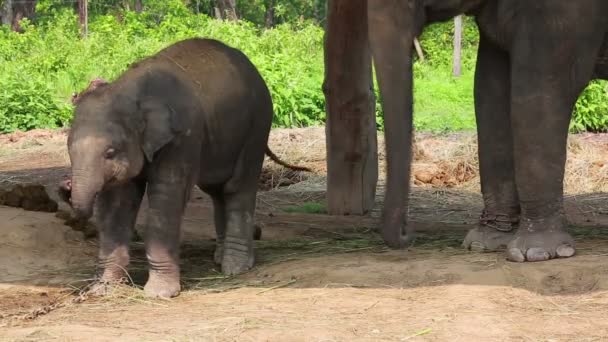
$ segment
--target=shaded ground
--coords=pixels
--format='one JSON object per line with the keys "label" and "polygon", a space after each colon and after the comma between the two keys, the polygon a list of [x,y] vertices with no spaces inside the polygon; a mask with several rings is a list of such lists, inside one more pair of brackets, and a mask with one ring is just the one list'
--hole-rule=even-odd
{"label": "shaded ground", "polygon": [[[322,128],[272,131],[270,146],[280,156],[290,162],[314,167],[318,174],[308,177],[292,173],[267,161],[260,188],[268,191],[259,192],[257,219],[264,232],[257,246],[259,265],[249,273],[235,278],[224,278],[212,262],[213,240],[211,204],[207,196],[196,190],[187,210],[184,226],[182,261],[184,293],[172,301],[148,301],[137,287],[125,287],[106,300],[74,296],[93,274],[96,242],[65,226],[54,214],[33,212],[0,206],[0,340],[190,341],[199,340],[228,341],[327,341],[484,340],[499,341],[604,340],[608,334],[607,310],[608,298],[608,176],[608,138],[603,135],[572,136],[569,150],[566,210],[579,247],[576,258],[531,264],[506,263],[502,254],[477,254],[464,252],[459,245],[467,229],[475,224],[481,207],[474,136],[465,133],[446,136],[418,135],[414,172],[415,178],[410,211],[411,221],[421,233],[414,247],[407,251],[388,251],[375,233],[380,206],[367,217],[331,217],[324,215],[324,137]],[[67,174],[64,133],[57,131],[38,131],[0,137],[0,189],[24,182],[44,183],[54,197],[55,183]],[[131,276],[139,288],[146,280],[143,244],[134,240]],[[378,205],[384,190],[379,186]]]}

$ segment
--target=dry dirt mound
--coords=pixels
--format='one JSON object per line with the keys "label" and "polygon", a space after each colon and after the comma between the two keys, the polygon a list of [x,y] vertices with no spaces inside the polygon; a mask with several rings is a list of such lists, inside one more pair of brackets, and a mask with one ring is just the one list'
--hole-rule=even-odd
{"label": "dry dirt mound", "polygon": [[27,282],[33,284],[65,284],[66,279],[73,279],[73,275],[76,270],[91,265],[96,254],[94,247],[91,243],[86,242],[82,233],[74,231],[51,213],[35,212],[0,206],[0,283]]}

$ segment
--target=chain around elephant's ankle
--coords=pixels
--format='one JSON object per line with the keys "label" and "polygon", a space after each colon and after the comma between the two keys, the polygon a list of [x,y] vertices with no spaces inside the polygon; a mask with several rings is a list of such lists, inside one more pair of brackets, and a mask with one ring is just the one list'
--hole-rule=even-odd
{"label": "chain around elephant's ankle", "polygon": [[506,214],[494,213],[491,214],[484,210],[481,215],[479,220],[480,224],[494,229],[499,231],[506,232],[510,232],[516,229],[519,223],[519,216],[514,216]]}
{"label": "chain around elephant's ankle", "polygon": [[121,276],[116,276],[115,274],[109,275],[106,273],[100,273],[102,274],[97,274],[94,279],[94,282],[99,284],[112,285],[118,285],[131,284],[132,282],[130,279],[129,275],[123,273]]}

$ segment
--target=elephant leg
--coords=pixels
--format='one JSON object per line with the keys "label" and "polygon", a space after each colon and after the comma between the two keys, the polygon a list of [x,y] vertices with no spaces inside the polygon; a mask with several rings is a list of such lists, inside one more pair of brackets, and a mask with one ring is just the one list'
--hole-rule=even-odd
{"label": "elephant leg", "polygon": [[[264,159],[264,153],[269,133],[262,134],[264,127],[252,127],[256,133],[252,135],[242,151],[235,166],[232,178],[225,184],[223,193],[225,213],[225,237],[223,243],[223,251],[221,262],[222,273],[229,275],[234,275],[245,272],[255,265],[254,240],[256,233],[256,227],[254,223],[254,216],[256,204],[257,187]],[[270,122],[268,122],[267,132],[269,132]]]}
{"label": "elephant leg", "polygon": [[479,225],[469,231],[463,242],[463,247],[471,250],[484,251],[494,251],[505,248],[513,238],[519,215],[519,205],[516,188],[514,170],[513,142],[510,113],[510,73],[509,56],[489,41],[482,33],[480,39],[476,69],[475,82],[475,103],[478,137],[478,149],[480,169],[481,186],[484,202],[484,209],[481,216]]}
{"label": "elephant leg", "polygon": [[[214,262],[219,265],[221,265],[224,252],[224,242],[226,234],[226,202],[223,194],[213,191],[215,192],[208,192],[212,198],[214,210],[214,223],[216,230],[216,247],[214,253]],[[261,229],[258,225],[254,225],[253,238],[255,240],[261,240]]]}
{"label": "elephant leg", "polygon": [[256,194],[254,191],[246,191],[226,196],[226,233],[223,245],[223,253],[221,262],[222,268],[222,272],[228,275],[233,275],[245,272],[253,267],[255,263],[255,258],[253,241],[254,235],[254,217]]}
{"label": "elephant leg", "polygon": [[214,213],[214,222],[216,230],[216,248],[214,252],[214,262],[218,265],[222,263],[223,256],[224,252],[224,242],[226,235],[226,204],[223,195],[215,194],[211,196],[213,201]]}
{"label": "elephant leg", "polygon": [[181,225],[184,211],[192,187],[191,183],[187,182],[188,176],[174,169],[175,172],[160,172],[148,186],[148,196],[149,208],[144,239],[147,257],[150,268],[149,273],[149,278],[144,288],[145,294],[150,297],[168,298],[177,296],[181,290],[180,283],[179,250]]}
{"label": "elephant leg", "polygon": [[[529,21],[537,20],[536,25],[521,25],[511,53],[512,86],[511,91],[511,117],[514,136],[515,175],[521,210],[519,229],[507,248],[507,259],[513,261],[540,261],[561,257],[569,257],[575,254],[574,240],[565,229],[565,216],[563,212],[563,187],[568,129],[572,111],[577,97],[590,80],[598,50],[604,34],[596,29],[603,13],[593,6],[579,6],[578,10],[573,11],[569,3],[552,2],[543,6],[560,20],[552,18],[525,18]],[[583,24],[580,17],[586,18]]]}
{"label": "elephant leg", "polygon": [[109,289],[107,285],[126,280],[127,273],[126,269],[129,263],[129,244],[132,230],[136,221],[137,215],[145,189],[145,182],[139,181],[132,181],[126,184],[101,192],[97,199],[97,223],[99,231],[99,251],[97,267],[97,284],[93,287],[92,292],[101,295],[105,294]]}
{"label": "elephant leg", "polygon": [[412,51],[416,28],[415,11],[421,11],[419,1],[383,0],[368,0],[368,27],[370,44],[384,111],[386,150],[386,191],[382,216],[381,236],[390,248],[407,248],[414,239],[414,227],[406,224],[409,195],[413,122],[412,120],[413,98]]}

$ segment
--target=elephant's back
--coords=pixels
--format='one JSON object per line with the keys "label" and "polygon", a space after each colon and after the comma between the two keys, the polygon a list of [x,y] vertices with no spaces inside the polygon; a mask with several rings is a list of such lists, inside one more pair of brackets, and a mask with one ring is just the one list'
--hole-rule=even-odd
{"label": "elephant's back", "polygon": [[[154,58],[153,63],[165,64],[180,73],[185,80],[192,83],[193,88],[199,95],[204,105],[208,111],[218,111],[225,107],[232,111],[235,104],[260,112],[268,112],[272,115],[272,104],[269,91],[262,77],[257,69],[245,54],[240,51],[214,39],[194,38],[178,42],[160,51]],[[226,113],[217,113],[218,116]]]}

